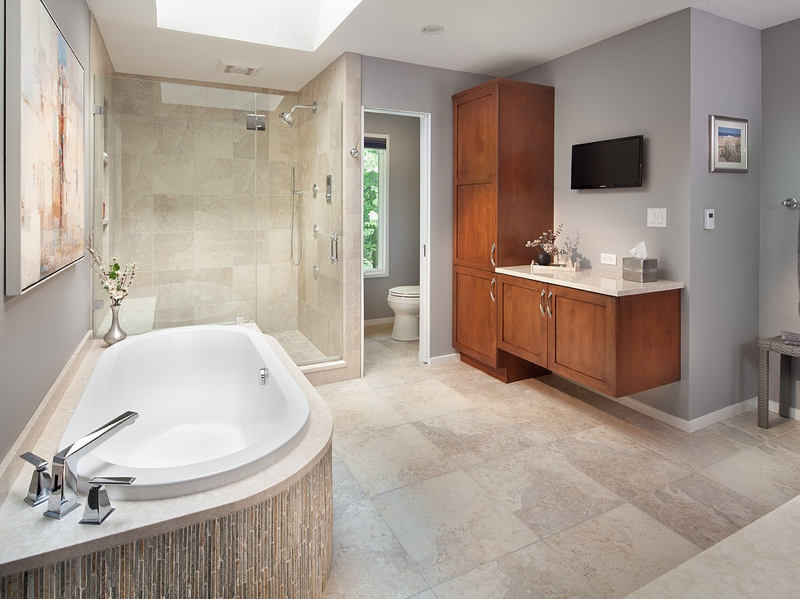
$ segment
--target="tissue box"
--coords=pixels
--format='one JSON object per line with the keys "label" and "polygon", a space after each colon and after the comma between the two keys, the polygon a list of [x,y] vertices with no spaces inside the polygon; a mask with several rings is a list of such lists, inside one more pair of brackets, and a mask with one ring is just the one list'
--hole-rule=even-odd
{"label": "tissue box", "polygon": [[657,259],[651,258],[647,258],[623,257],[623,279],[636,282],[655,282],[657,279]]}

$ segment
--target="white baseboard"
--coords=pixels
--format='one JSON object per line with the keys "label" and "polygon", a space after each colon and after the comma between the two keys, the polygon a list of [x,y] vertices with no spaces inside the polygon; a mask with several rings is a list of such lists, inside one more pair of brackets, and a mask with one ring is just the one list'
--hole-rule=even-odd
{"label": "white baseboard", "polygon": [[[779,402],[771,400],[769,402],[769,407],[770,411],[777,413],[779,412]],[[796,408],[790,405],[789,412],[789,418],[796,419],[800,419],[798,416],[798,412]]]}
{"label": "white baseboard", "polygon": [[388,317],[384,318],[380,318],[376,319],[364,320],[364,326],[372,326],[377,325],[392,324],[394,321],[394,317]]}
{"label": "white baseboard", "polygon": [[440,366],[460,361],[460,353],[454,353],[450,354],[441,356],[431,356],[429,359],[429,366]]}
{"label": "white baseboard", "polygon": [[[618,398],[610,398],[619,403],[646,415],[676,428],[684,432],[691,433],[705,428],[713,424],[754,409],[757,404],[757,398],[752,398],[724,408],[689,421],[667,413],[633,398],[627,396]],[[777,412],[777,402],[770,402],[770,408]]]}

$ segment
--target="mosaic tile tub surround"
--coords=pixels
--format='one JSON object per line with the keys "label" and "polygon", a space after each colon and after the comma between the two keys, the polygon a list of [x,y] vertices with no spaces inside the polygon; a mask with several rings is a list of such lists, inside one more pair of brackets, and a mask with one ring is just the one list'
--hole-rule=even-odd
{"label": "mosaic tile tub surround", "polygon": [[[0,508],[0,597],[320,597],[330,572],[332,523],[331,456],[332,418],[329,409],[274,339],[266,337],[310,401],[309,430],[292,451],[272,466],[242,481],[192,495],[154,501],[115,501],[116,512],[101,526],[78,525],[79,514],[57,521],[46,518],[23,502],[31,474],[25,469],[16,478]],[[87,352],[38,441],[26,448],[40,455],[53,455],[65,426],[104,347],[101,341],[90,340]]]}
{"label": "mosaic tile tub surround", "polygon": [[136,597],[151,598],[159,597],[204,598],[210,597],[297,598],[321,597],[331,569],[332,519],[331,447],[308,474],[278,495],[234,513],[82,556],[5,576],[0,579],[0,599],[10,599],[19,597],[34,598]]}

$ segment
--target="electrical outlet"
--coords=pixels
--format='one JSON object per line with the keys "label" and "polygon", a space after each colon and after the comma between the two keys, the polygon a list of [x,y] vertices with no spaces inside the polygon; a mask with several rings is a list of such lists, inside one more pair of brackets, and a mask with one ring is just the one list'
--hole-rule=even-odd
{"label": "electrical outlet", "polygon": [[601,253],[600,258],[600,263],[602,264],[615,266],[617,263],[617,257],[615,254]]}

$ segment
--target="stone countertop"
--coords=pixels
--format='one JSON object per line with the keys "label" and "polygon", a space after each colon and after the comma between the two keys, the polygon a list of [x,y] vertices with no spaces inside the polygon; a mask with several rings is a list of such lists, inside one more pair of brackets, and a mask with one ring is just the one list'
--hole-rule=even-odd
{"label": "stone countertop", "polygon": [[[114,501],[115,513],[100,526],[79,525],[86,498],[82,493],[79,497],[82,505],[61,520],[43,517],[46,504],[31,508],[24,502],[31,475],[31,468],[23,468],[0,508],[0,576],[97,551],[221,516],[247,507],[277,494],[306,474],[327,450],[331,442],[333,422],[331,413],[317,392],[273,338],[265,337],[308,398],[310,406],[309,427],[304,437],[288,454],[259,474],[223,487],[181,497],[147,501]],[[41,456],[52,456],[57,450],[57,444],[92,372],[105,347],[103,340],[91,340],[88,353],[69,384],[64,396],[32,451]]]}
{"label": "stone countertop", "polygon": [[508,275],[585,291],[616,297],[653,293],[685,288],[684,282],[660,279],[654,282],[646,283],[640,283],[623,280],[620,274],[612,272],[589,270],[575,272],[565,271],[551,273],[547,272],[533,272],[530,265],[499,267],[495,269],[496,273]]}

